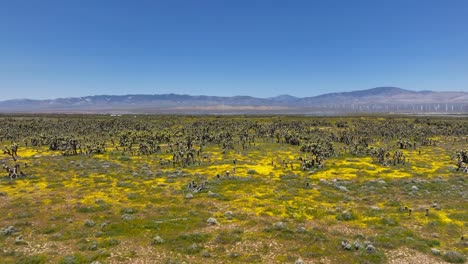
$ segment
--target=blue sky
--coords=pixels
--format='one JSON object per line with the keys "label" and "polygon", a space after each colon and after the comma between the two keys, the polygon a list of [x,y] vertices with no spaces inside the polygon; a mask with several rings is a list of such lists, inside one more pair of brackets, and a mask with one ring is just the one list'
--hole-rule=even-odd
{"label": "blue sky", "polygon": [[146,94],[174,93],[218,95],[247,95],[265,97],[287,94],[298,96],[311,96],[329,92],[357,90],[381,86],[393,86],[416,90],[468,90],[468,1],[460,0],[440,1],[426,0],[346,0],[270,1],[256,0],[153,0],[149,1],[89,0],[0,0],[0,100],[16,98],[48,98],[102,94]]}

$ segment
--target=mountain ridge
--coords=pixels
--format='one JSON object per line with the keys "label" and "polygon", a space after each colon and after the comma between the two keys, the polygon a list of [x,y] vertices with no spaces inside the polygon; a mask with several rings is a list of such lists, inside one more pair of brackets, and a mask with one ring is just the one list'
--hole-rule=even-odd
{"label": "mountain ridge", "polygon": [[330,112],[337,113],[360,112],[412,112],[416,113],[423,112],[453,112],[468,113],[468,92],[440,92],[424,90],[420,91],[409,90],[396,87],[375,87],[375,88],[345,92],[328,93],[309,97],[297,97],[285,94],[266,98],[260,98],[246,95],[228,96],[193,95],[172,93],[166,94],[138,94],[116,95],[98,95],[78,97],[68,97],[42,100],[26,99],[16,99],[0,101],[0,112],[6,113],[17,112],[55,112],[59,113],[70,112],[86,112],[105,113],[119,111],[131,113],[171,113],[171,109],[176,113],[183,111],[189,113],[203,109],[202,113],[224,111],[229,106],[229,112],[243,111],[242,109],[253,111],[258,108],[260,112],[273,111],[288,113],[311,113]]}

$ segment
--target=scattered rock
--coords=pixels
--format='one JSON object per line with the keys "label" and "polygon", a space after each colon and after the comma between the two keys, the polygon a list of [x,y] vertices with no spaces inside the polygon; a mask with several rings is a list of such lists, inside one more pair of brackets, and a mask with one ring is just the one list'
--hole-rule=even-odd
{"label": "scattered rock", "polygon": [[64,256],[61,262],[61,263],[66,264],[71,264],[78,263],[81,261],[74,255],[66,255],[68,256]]}
{"label": "scattered rock", "polygon": [[197,253],[201,250],[200,246],[199,246],[195,243],[192,244],[192,245],[188,247],[188,252],[191,253]]}
{"label": "scattered rock", "polygon": [[354,220],[355,218],[354,214],[352,214],[352,213],[348,211],[344,211],[342,212],[338,215],[336,217],[337,220],[342,221],[347,221]]}
{"label": "scattered rock", "polygon": [[337,186],[337,188],[341,191],[345,192],[349,192],[349,190],[344,186]]}
{"label": "scattered rock", "polygon": [[94,227],[96,224],[97,223],[92,220],[87,219],[86,221],[85,219],[84,226],[89,227]]}
{"label": "scattered rock", "polygon": [[230,220],[231,219],[233,218],[233,212],[231,211],[226,211],[224,214],[225,217]]}
{"label": "scattered rock", "polygon": [[431,248],[431,252],[435,255],[440,255],[441,254],[440,250],[439,250],[435,248]]}
{"label": "scattered rock", "polygon": [[296,260],[295,264],[304,264],[304,261],[300,258],[297,260]]}
{"label": "scattered rock", "polygon": [[218,220],[212,217],[210,217],[209,219],[208,217],[207,223],[210,225],[217,225],[220,223],[217,221]]}
{"label": "scattered rock", "polygon": [[435,202],[432,204],[432,207],[436,210],[441,210],[441,208],[439,204]]}
{"label": "scattered rock", "polygon": [[305,227],[301,226],[297,228],[296,231],[296,232],[301,233],[305,233],[307,231]]}
{"label": "scattered rock", "polygon": [[420,189],[416,186],[414,185],[410,188],[414,191],[418,191]]}
{"label": "scattered rock", "polygon": [[27,242],[23,240],[23,236],[21,235],[20,235],[16,237],[15,242],[16,245],[25,245],[29,244]]}
{"label": "scattered rock", "polygon": [[202,257],[206,258],[210,258],[211,256],[211,255],[208,251],[204,251],[203,253],[202,251]]}
{"label": "scattered rock", "polygon": [[17,232],[18,232],[18,228],[17,230],[14,226],[8,226],[8,227],[0,229],[0,235],[8,236],[13,234]]}
{"label": "scattered rock", "polygon": [[52,237],[53,239],[58,240],[63,238],[63,234],[59,232],[52,235]]}
{"label": "scattered rock", "polygon": [[358,239],[356,240],[355,240],[353,244],[354,244],[354,248],[357,250],[359,250],[362,246],[362,245]]}
{"label": "scattered rock", "polygon": [[98,249],[98,245],[96,241],[93,241],[88,247],[87,249],[91,251],[94,251]]}
{"label": "scattered rock", "polygon": [[154,237],[152,243],[154,245],[162,244],[166,241],[158,235]]}
{"label": "scattered rock", "polygon": [[384,180],[380,179],[376,181],[376,182],[380,184],[385,185],[386,183]]}
{"label": "scattered rock", "polygon": [[380,211],[381,209],[377,206],[371,206],[370,208],[375,211]]}
{"label": "scattered rock", "polygon": [[194,197],[192,193],[188,193],[185,197],[187,199],[192,199]]}
{"label": "scattered rock", "polygon": [[443,259],[448,262],[453,263],[465,263],[465,256],[457,252],[453,251],[448,251],[443,254]]}
{"label": "scattered rock", "polygon": [[344,241],[341,241],[341,246],[342,244],[343,249],[347,250],[351,250],[352,248],[352,246],[350,242],[346,240],[342,240]]}
{"label": "scattered rock", "polygon": [[132,214],[136,213],[136,210],[132,208],[123,208],[121,211],[121,213],[126,214]]}
{"label": "scattered rock", "polygon": [[130,214],[124,214],[121,216],[121,220],[123,221],[127,221],[135,219],[135,216]]}
{"label": "scattered rock", "polygon": [[219,197],[219,194],[215,193],[211,191],[208,191],[208,196],[211,197]]}
{"label": "scattered rock", "polygon": [[370,244],[366,246],[366,252],[368,253],[372,253],[376,252],[376,248],[371,244]]}
{"label": "scattered rock", "polygon": [[278,222],[274,224],[274,228],[278,230],[283,229],[287,228],[286,227],[285,223],[283,222]]}

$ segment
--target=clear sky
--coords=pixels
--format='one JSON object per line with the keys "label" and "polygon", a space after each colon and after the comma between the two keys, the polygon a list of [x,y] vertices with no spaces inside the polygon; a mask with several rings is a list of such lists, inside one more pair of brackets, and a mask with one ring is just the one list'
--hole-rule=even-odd
{"label": "clear sky", "polygon": [[16,98],[48,98],[105,94],[148,94],[173,93],[217,95],[247,95],[265,97],[287,94],[298,96],[311,96],[329,92],[357,90],[381,86],[393,86],[416,90],[449,90],[468,91],[468,0],[304,0],[147,0],[0,0],[0,100]]}

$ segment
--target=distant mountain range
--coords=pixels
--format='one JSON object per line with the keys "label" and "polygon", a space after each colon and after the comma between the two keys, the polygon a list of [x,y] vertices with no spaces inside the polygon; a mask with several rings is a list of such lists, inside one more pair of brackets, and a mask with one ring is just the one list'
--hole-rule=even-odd
{"label": "distant mountain range", "polygon": [[450,92],[414,91],[393,87],[378,87],[370,89],[348,92],[330,93],[312,97],[296,97],[288,95],[283,95],[267,98],[260,98],[245,96],[222,97],[218,96],[199,96],[172,94],[148,95],[137,94],[133,95],[102,95],[42,100],[20,99],[0,101],[0,113],[99,113],[122,114],[130,113],[191,114],[307,114],[318,115],[325,114],[374,113],[468,113],[468,92]]}

